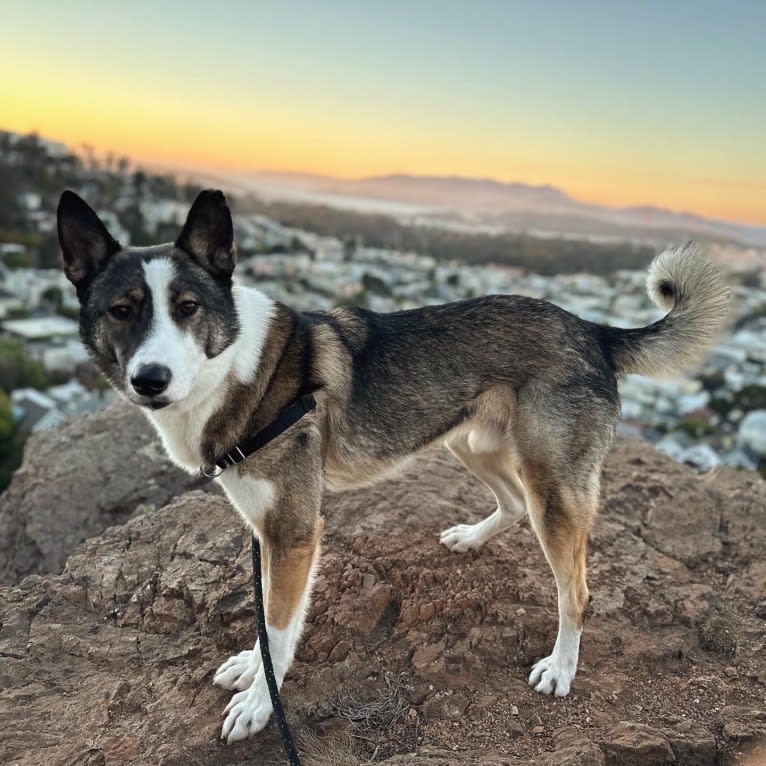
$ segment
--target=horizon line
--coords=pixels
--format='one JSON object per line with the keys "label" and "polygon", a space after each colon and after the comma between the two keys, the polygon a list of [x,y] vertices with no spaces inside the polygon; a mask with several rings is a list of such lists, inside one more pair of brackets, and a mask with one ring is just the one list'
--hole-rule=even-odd
{"label": "horizon line", "polygon": [[[96,147],[87,140],[83,140],[76,144],[48,136],[38,129],[19,131],[10,128],[0,127],[0,132],[12,133],[24,137],[33,135],[43,140],[64,145],[73,154],[82,159],[84,147],[89,146],[100,160],[110,155],[116,158],[126,158],[134,168],[161,169],[177,172],[195,172],[243,175],[274,175],[315,178],[348,182],[356,182],[388,178],[397,176],[418,179],[446,179],[494,183],[505,186],[517,185],[531,189],[547,189],[559,192],[578,204],[616,211],[638,210],[648,208],[680,216],[688,216],[715,223],[766,230],[766,220],[755,221],[722,217],[714,217],[688,209],[673,208],[650,202],[641,202],[627,205],[590,201],[572,193],[554,182],[534,183],[483,175],[474,176],[451,173],[415,173],[399,170],[363,175],[328,174],[307,170],[288,170],[269,167],[253,168],[206,165],[193,162],[143,158],[109,148]],[[697,179],[697,183],[711,185],[719,183],[714,179]],[[751,184],[744,187],[752,188]]]}

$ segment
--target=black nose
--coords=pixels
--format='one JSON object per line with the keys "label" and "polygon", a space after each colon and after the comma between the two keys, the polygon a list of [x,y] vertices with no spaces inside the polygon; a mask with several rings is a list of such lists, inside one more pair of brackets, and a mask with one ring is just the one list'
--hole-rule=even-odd
{"label": "black nose", "polygon": [[131,378],[131,383],[136,392],[142,396],[153,397],[163,392],[167,387],[171,379],[171,373],[170,369],[162,365],[154,364],[142,365],[135,376]]}

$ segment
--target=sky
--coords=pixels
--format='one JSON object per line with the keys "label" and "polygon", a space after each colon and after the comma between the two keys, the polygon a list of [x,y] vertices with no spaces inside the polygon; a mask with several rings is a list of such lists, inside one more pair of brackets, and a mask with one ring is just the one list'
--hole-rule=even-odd
{"label": "sky", "polygon": [[144,162],[227,170],[308,172],[351,178],[398,173],[477,177],[556,186],[582,201],[616,206],[650,204],[723,219],[766,224],[766,1],[598,0],[522,2],[504,0],[313,0],[119,3],[102,0],[29,1],[4,5],[0,30],[0,129],[37,132],[75,147],[85,144]]}

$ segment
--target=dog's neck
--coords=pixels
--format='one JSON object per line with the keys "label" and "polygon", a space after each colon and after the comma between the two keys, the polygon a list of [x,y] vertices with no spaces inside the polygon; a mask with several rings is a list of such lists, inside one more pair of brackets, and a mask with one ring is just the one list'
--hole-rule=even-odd
{"label": "dog's neck", "polygon": [[[233,290],[240,330],[235,341],[219,355],[206,361],[192,390],[187,398],[162,410],[145,412],[158,431],[171,458],[184,469],[193,473],[204,465],[213,463],[240,440],[268,423],[290,399],[292,393],[285,370],[278,374],[291,345],[296,345],[295,314],[255,289],[235,286]],[[293,349],[292,356],[301,356]]]}

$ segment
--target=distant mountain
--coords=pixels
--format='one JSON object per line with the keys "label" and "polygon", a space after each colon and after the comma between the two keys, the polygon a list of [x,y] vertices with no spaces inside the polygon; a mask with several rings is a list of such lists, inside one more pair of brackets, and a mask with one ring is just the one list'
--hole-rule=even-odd
{"label": "distant mountain", "polygon": [[[501,211],[510,207],[537,207],[541,205],[562,205],[571,204],[575,201],[559,189],[551,186],[536,186],[517,183],[505,183],[490,179],[473,179],[460,177],[414,176],[397,174],[363,179],[351,183],[356,191],[374,196],[386,197],[400,201],[405,200],[420,203],[489,212],[496,210]],[[344,183],[347,190],[349,181]]]}
{"label": "distant mountain", "polygon": [[466,224],[518,231],[529,231],[540,235],[642,240],[661,244],[685,238],[699,238],[734,242],[754,246],[766,246],[766,227],[710,219],[687,212],[678,212],[654,206],[611,207],[580,202],[556,187],[545,185],[540,186],[452,176],[418,176],[399,174],[348,180],[310,174],[258,173],[228,176],[227,182],[270,198],[302,201],[358,210],[376,211],[403,216],[417,216],[420,222],[439,221],[457,217]]}

